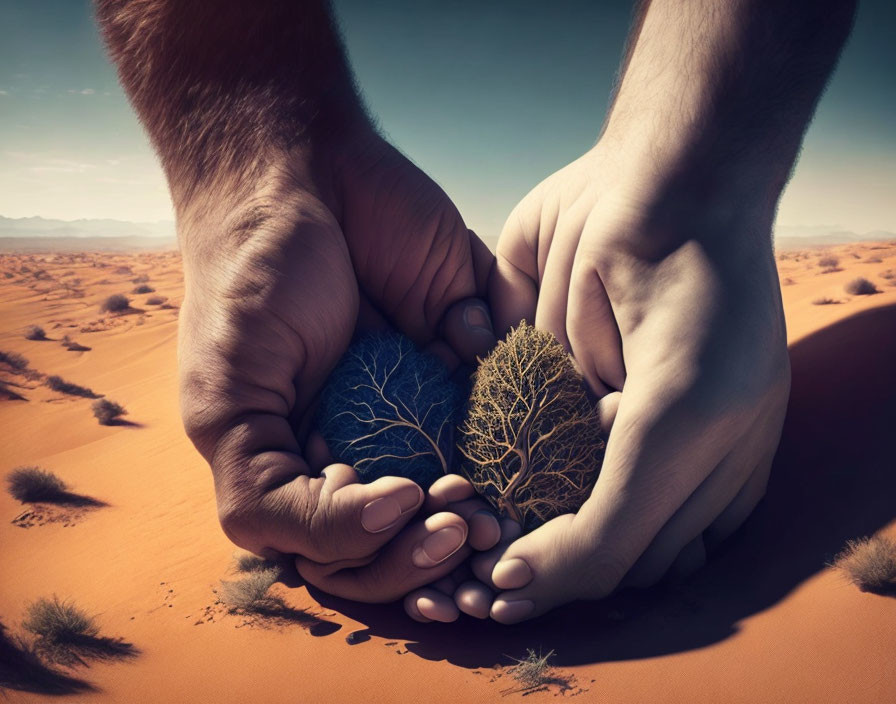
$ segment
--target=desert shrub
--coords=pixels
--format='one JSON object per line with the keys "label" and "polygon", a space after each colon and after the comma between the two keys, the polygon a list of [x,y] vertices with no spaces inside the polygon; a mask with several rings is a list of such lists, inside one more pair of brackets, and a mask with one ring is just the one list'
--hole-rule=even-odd
{"label": "desert shrub", "polygon": [[100,307],[100,312],[121,312],[129,310],[130,306],[130,301],[124,294],[114,294],[104,300]]}
{"label": "desert shrub", "polygon": [[862,277],[859,277],[847,283],[844,288],[845,288],[846,292],[852,295],[869,295],[881,292],[877,288],[874,283]]}
{"label": "desert shrub", "polygon": [[120,404],[107,399],[101,399],[96,401],[92,405],[93,415],[98,419],[99,423],[103,425],[111,425],[121,416],[128,413]]}
{"label": "desert shrub", "polygon": [[533,689],[541,686],[551,681],[551,674],[552,668],[549,661],[554,654],[553,649],[544,655],[538,654],[532,649],[527,649],[527,657],[516,661],[515,665],[508,669],[508,673],[525,689]]}
{"label": "desert shrub", "polygon": [[132,293],[137,294],[143,294],[152,293],[156,290],[154,288],[145,284],[143,284],[138,286],[133,289]]}
{"label": "desert shrub", "polygon": [[74,642],[80,639],[94,637],[99,633],[93,619],[72,603],[61,600],[54,594],[52,598],[41,598],[31,604],[28,608],[22,626],[27,630],[40,638],[53,643],[65,644]]}
{"label": "desert shrub", "polygon": [[146,305],[162,305],[167,301],[167,297],[161,296],[152,296],[146,299]]}
{"label": "desert shrub", "polygon": [[46,334],[43,328],[36,325],[32,325],[27,328],[25,334],[25,338],[29,340],[33,340],[38,341],[46,340]]}
{"label": "desert shrub", "polygon": [[70,395],[88,398],[99,398],[99,395],[90,389],[65,380],[57,375],[51,375],[45,382],[48,387],[55,391]]}
{"label": "desert shrub", "polygon": [[868,258],[864,261],[867,263],[881,263],[882,259],[881,258],[876,256],[873,256]]}
{"label": "desert shrub", "polygon": [[862,591],[877,593],[896,593],[896,542],[884,536],[879,535],[868,538],[848,541],[845,548],[833,561],[833,566],[842,571],[846,577]]}
{"label": "desert shrub", "polygon": [[29,362],[24,356],[14,352],[0,351],[0,362],[7,365],[18,372],[27,369]]}
{"label": "desert shrub", "polygon": [[61,343],[64,347],[71,351],[90,351],[91,348],[83,345],[73,340],[67,335],[65,335]]}
{"label": "desert shrub", "polygon": [[782,280],[782,285],[794,285],[795,281],[791,278],[787,277]]}
{"label": "desert shrub", "polygon": [[883,278],[887,280],[891,280],[896,279],[896,270],[890,269],[884,271],[880,273],[881,278]]}
{"label": "desert shrub", "polygon": [[818,260],[818,266],[825,268],[833,268],[837,267],[839,263],[839,259],[836,257],[828,255],[823,257]]}
{"label": "desert shrub", "polygon": [[149,281],[149,277],[146,275],[140,275],[132,279],[132,283],[137,284],[147,283]]}
{"label": "desert shrub", "polygon": [[233,581],[222,581],[219,593],[221,599],[231,611],[240,611],[257,612],[270,609],[276,600],[269,596],[269,589],[277,580],[279,573],[275,567],[251,572],[241,579]]}
{"label": "desert shrub", "polygon": [[278,569],[276,564],[259,556],[249,553],[242,553],[235,556],[235,567],[238,572],[245,573],[250,573],[272,569]]}
{"label": "desert shrub", "polygon": [[8,490],[13,497],[22,503],[28,503],[54,500],[67,493],[68,486],[53,473],[35,466],[17,467],[7,476]]}
{"label": "desert shrub", "polygon": [[133,272],[129,266],[119,266],[114,270],[113,274],[132,274]]}
{"label": "desert shrub", "polygon": [[821,297],[812,301],[812,305],[826,305],[839,304],[840,301],[831,298],[825,297]]}

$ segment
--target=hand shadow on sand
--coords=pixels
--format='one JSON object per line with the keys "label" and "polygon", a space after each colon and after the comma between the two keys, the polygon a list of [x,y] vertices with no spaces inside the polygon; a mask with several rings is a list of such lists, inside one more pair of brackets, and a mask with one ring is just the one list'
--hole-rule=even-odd
{"label": "hand shadow on sand", "polygon": [[447,660],[464,668],[491,666],[532,646],[556,650],[555,666],[646,658],[700,648],[722,641],[736,632],[740,621],[777,603],[800,584],[820,571],[849,539],[872,534],[896,518],[896,472],[893,467],[892,435],[896,414],[896,306],[891,305],[855,314],[796,343],[790,349],[793,373],[792,391],[781,443],[776,456],[766,497],[740,531],[731,537],[706,567],[679,586],[624,592],[604,601],[564,607],[531,622],[509,627],[464,617],[454,624],[417,624],[404,615],[400,604],[373,606],[344,601],[311,589],[312,595],[323,605],[369,626],[365,634],[407,642],[408,650],[428,660]]}

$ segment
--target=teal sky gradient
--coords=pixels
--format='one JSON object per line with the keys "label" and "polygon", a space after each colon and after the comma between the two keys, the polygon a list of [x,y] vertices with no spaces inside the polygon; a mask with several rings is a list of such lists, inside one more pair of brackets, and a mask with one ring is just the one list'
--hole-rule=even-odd
{"label": "teal sky gradient", "polygon": [[[382,128],[397,145],[446,189],[472,228],[490,240],[496,237],[508,212],[530,188],[591,146],[602,124],[631,13],[631,2],[462,2],[334,0],[350,56],[366,100]],[[171,218],[170,204],[160,168],[103,52],[87,0],[0,1],[0,214],[8,216],[91,217],[149,220]],[[856,28],[806,138],[801,159],[780,206],[778,225],[840,225],[851,230],[896,229],[896,100],[892,70],[896,63],[896,44],[891,38],[896,6],[886,0],[867,0],[861,5]]]}

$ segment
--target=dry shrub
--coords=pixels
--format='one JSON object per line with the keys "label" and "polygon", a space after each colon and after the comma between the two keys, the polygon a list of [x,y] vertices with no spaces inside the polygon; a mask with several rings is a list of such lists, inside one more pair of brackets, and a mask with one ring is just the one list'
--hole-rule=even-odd
{"label": "dry shrub", "polygon": [[839,304],[841,301],[826,297],[821,297],[812,301],[812,305],[826,305]]}
{"label": "dry shrub", "polygon": [[149,281],[149,277],[146,275],[140,275],[132,279],[132,283],[137,284],[147,283]]}
{"label": "dry shrub", "polygon": [[154,288],[146,284],[142,284],[134,288],[132,292],[134,294],[145,294],[152,293],[156,290]]}
{"label": "dry shrub", "polygon": [[29,340],[42,341],[47,339],[45,331],[42,327],[36,325],[32,325],[27,328],[25,334],[25,338]]}
{"label": "dry shrub", "polygon": [[70,643],[82,638],[96,636],[99,630],[90,616],[70,602],[62,601],[54,594],[52,598],[40,598],[28,607],[25,619],[22,624],[24,628],[40,638],[53,643]]}
{"label": "dry shrub", "polygon": [[886,280],[892,280],[896,279],[896,270],[889,269],[879,273],[880,277]]}
{"label": "dry shrub", "polygon": [[0,362],[8,366],[15,371],[23,371],[27,369],[29,362],[24,356],[14,352],[0,351]]}
{"label": "dry shrub", "polygon": [[827,269],[833,269],[839,265],[839,259],[836,257],[828,255],[823,257],[818,260],[818,266]]}
{"label": "dry shrub", "polygon": [[77,396],[87,398],[98,398],[101,396],[90,389],[65,380],[57,375],[51,375],[45,382],[48,387],[55,391],[69,395]]}
{"label": "dry shrub", "polygon": [[62,345],[70,351],[90,351],[91,348],[83,345],[73,340],[67,335],[65,335],[61,343]]}
{"label": "dry shrub", "polygon": [[525,689],[533,689],[552,682],[552,668],[549,661],[554,654],[553,649],[544,655],[538,654],[532,649],[527,649],[527,657],[516,661],[515,665],[508,669],[508,673]]}
{"label": "dry shrub", "polygon": [[118,420],[120,416],[128,414],[126,409],[119,404],[108,399],[102,399],[95,401],[92,405],[92,410],[94,415],[102,425],[113,425]]}
{"label": "dry shrub", "polygon": [[870,295],[880,293],[879,289],[870,281],[862,277],[857,278],[852,280],[845,285],[845,291],[852,295]]}
{"label": "dry shrub", "polygon": [[146,305],[162,305],[167,301],[167,297],[161,296],[152,296],[146,299]]}
{"label": "dry shrub", "polygon": [[8,490],[11,495],[21,503],[52,502],[68,495],[68,488],[64,481],[51,472],[35,466],[16,467],[7,477]]}
{"label": "dry shrub", "polygon": [[34,649],[45,660],[67,666],[86,665],[88,660],[111,660],[136,657],[140,651],[131,644],[115,638],[101,637],[94,619],[71,602],[64,602],[55,595],[51,598],[41,598],[29,606],[22,626],[37,636]]}
{"label": "dry shrub", "polygon": [[277,580],[280,572],[275,567],[251,572],[241,579],[232,581],[222,581],[219,595],[230,611],[261,612],[274,608],[277,604],[277,600],[269,595],[270,588]]}
{"label": "dry shrub", "polygon": [[235,556],[235,567],[238,572],[245,573],[250,573],[274,569],[278,569],[276,563],[251,553],[241,553]]}
{"label": "dry shrub", "polygon": [[794,285],[795,281],[791,278],[787,277],[782,280],[782,285],[788,286],[789,285]]}
{"label": "dry shrub", "polygon": [[113,294],[104,300],[100,307],[100,312],[123,312],[130,309],[130,301],[124,294]]}
{"label": "dry shrub", "polygon": [[882,535],[867,538],[848,541],[845,548],[833,561],[833,566],[842,571],[847,578],[862,591],[884,594],[896,594],[896,542]]}
{"label": "dry shrub", "polygon": [[882,263],[882,259],[880,257],[874,256],[866,259],[865,258],[865,263]]}

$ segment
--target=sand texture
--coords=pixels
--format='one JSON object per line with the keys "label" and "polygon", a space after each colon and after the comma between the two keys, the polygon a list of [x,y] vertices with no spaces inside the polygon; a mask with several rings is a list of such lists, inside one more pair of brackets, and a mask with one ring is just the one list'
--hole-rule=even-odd
{"label": "sand texture", "polygon": [[[0,692],[7,701],[44,701],[57,694],[81,702],[420,702],[550,701],[571,695],[588,702],[896,702],[896,598],[863,593],[826,565],[847,540],[880,532],[896,537],[896,244],[861,243],[820,249],[781,252],[778,259],[793,362],[793,394],[767,497],[746,525],[703,570],[682,584],[613,597],[601,603],[565,608],[534,622],[510,628],[465,618],[454,624],[415,624],[399,607],[352,604],[309,590],[287,574],[271,591],[282,600],[264,616],[233,615],[218,600],[221,579],[234,579],[234,549],[217,526],[211,473],[182,433],[176,398],[176,334],[184,282],[176,252],[0,254],[0,350],[25,356],[28,367],[16,371],[0,363],[0,474],[31,464],[55,472],[81,500],[61,505],[19,503],[4,490],[0,494]],[[16,648],[28,603],[55,594],[94,614],[105,645],[83,665],[44,667]],[[54,374],[123,405],[129,413],[116,425],[100,425],[90,412],[94,399],[54,391],[45,383]],[[508,668],[529,649],[555,652],[550,679],[533,691],[521,691]],[[118,292],[130,296],[131,308],[119,313],[99,313],[100,302]],[[881,292],[871,295],[852,295],[843,288],[856,277],[867,277]],[[47,340],[24,339],[30,325],[43,327]],[[835,265],[819,265],[824,256],[838,259]],[[155,292],[132,294],[141,283]]]}

